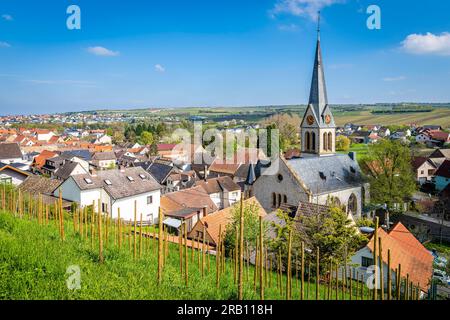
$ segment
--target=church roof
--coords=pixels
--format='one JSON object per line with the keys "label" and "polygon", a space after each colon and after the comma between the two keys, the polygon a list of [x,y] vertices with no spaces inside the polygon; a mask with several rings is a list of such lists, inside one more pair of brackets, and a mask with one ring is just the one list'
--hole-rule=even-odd
{"label": "church roof", "polygon": [[336,155],[324,157],[303,158],[288,160],[287,163],[291,170],[295,171],[295,172],[306,186],[314,195],[328,193],[360,186],[364,182],[361,173],[360,168],[357,162],[352,160],[348,155],[336,154]]}

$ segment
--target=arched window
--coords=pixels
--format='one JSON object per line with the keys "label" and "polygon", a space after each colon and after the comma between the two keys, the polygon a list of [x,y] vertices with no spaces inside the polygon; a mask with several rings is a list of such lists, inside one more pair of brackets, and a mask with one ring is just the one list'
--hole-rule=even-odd
{"label": "arched window", "polygon": [[287,197],[285,194],[283,197],[283,203],[285,203],[286,205],[287,201]]}
{"label": "arched window", "polygon": [[310,148],[311,143],[310,138],[310,133],[308,132],[307,131],[305,135],[306,139],[306,150],[309,151],[311,147]]}
{"label": "arched window", "polygon": [[332,133],[328,133],[328,148],[331,152],[333,149],[333,142]]}
{"label": "arched window", "polygon": [[316,136],[314,132],[312,132],[311,135],[311,141],[312,145],[311,150],[314,151],[315,151],[316,141]]}
{"label": "arched window", "polygon": [[276,207],[280,207],[281,205],[281,201],[282,199],[281,194],[278,194],[278,206]]}
{"label": "arched window", "polygon": [[274,193],[272,193],[272,207],[275,208],[277,204],[276,201],[276,194]]}
{"label": "arched window", "polygon": [[328,143],[327,133],[323,133],[323,150],[326,151],[328,150],[328,145],[327,141]]}
{"label": "arched window", "polygon": [[348,212],[352,214],[352,215],[356,215],[358,209],[357,198],[353,192],[348,201],[348,207],[347,205],[348,211]]}

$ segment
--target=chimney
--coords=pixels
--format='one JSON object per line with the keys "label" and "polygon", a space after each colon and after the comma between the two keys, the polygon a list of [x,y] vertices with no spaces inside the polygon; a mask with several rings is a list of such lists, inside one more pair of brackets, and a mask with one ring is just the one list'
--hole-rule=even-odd
{"label": "chimney", "polygon": [[206,182],[207,181],[208,171],[206,163],[204,166],[204,181]]}
{"label": "chimney", "polygon": [[207,206],[203,207],[203,217],[206,217],[207,215],[207,207],[205,207]]}
{"label": "chimney", "polygon": [[348,156],[354,161],[356,161],[356,152],[352,151],[348,153]]}

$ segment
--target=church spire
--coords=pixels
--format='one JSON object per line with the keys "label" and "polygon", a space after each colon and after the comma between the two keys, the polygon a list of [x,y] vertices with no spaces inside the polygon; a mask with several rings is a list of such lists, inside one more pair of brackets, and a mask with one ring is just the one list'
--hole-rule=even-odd
{"label": "church spire", "polygon": [[324,72],[323,68],[321,48],[320,41],[320,12],[318,12],[318,27],[317,32],[318,32],[316,49],[314,66],[311,87],[309,100],[309,104],[313,106],[315,112],[317,117],[321,117],[323,111],[328,103],[326,87]]}

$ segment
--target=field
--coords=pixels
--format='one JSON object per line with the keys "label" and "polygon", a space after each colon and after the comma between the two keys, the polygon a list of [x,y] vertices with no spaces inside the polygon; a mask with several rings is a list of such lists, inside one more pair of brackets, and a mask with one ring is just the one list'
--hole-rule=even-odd
{"label": "field", "polygon": [[[122,299],[169,299],[173,300],[208,299],[237,299],[237,286],[234,282],[231,262],[227,259],[225,272],[221,280],[220,289],[215,288],[215,256],[210,256],[211,269],[202,276],[197,264],[198,252],[194,252],[194,261],[189,260],[189,286],[185,285],[180,270],[178,245],[171,244],[163,275],[163,280],[160,286],[157,285],[157,241],[148,239],[144,242],[142,258],[135,261],[132,253],[125,244],[120,251],[111,238],[105,251],[103,264],[99,264],[97,246],[92,247],[90,240],[82,239],[74,230],[71,221],[65,221],[66,235],[65,241],[61,241],[58,227],[54,222],[47,225],[40,225],[34,220],[16,218],[9,213],[0,212],[0,299]],[[285,299],[286,278],[283,274],[283,294],[277,287],[277,273],[269,272],[269,285],[265,290],[265,299]],[[249,300],[259,299],[259,290],[254,291],[253,282],[254,268],[250,266],[244,273],[244,299]],[[68,290],[66,282],[70,275],[65,272],[69,266],[80,266],[81,275],[81,290]],[[299,299],[299,282],[293,278],[293,299]],[[315,298],[315,285],[313,281],[304,287],[310,291],[309,298]],[[320,296],[325,298],[326,290],[325,286],[320,286]],[[187,256],[191,256],[191,250]]]}
{"label": "field", "polygon": [[450,128],[450,108],[435,108],[432,112],[424,113],[413,113],[391,114],[373,114],[369,111],[340,112],[334,114],[337,125],[341,126],[347,123],[352,123],[361,125],[374,124],[380,124],[384,126],[393,125],[407,125],[413,123],[417,123],[423,125],[440,125],[444,128]]}
{"label": "field", "polygon": [[344,151],[338,153],[347,154],[352,151],[355,152],[356,152],[356,157],[359,162],[368,152],[368,145],[366,144],[351,144],[349,151]]}

